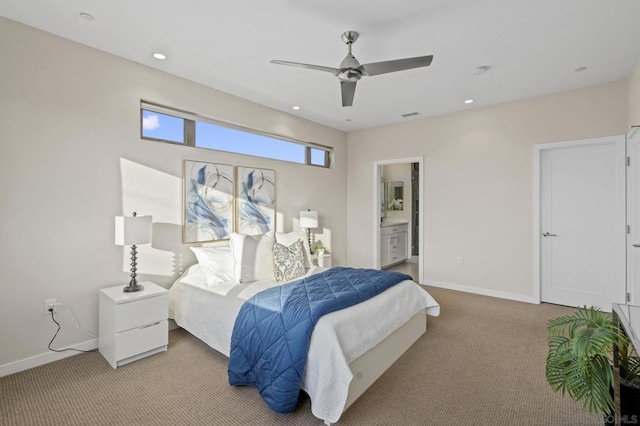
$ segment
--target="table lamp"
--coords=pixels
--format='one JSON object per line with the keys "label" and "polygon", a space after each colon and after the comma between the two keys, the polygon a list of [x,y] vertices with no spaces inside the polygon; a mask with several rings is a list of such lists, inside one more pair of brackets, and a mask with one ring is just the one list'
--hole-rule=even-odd
{"label": "table lamp", "polygon": [[132,217],[115,216],[115,244],[123,246],[127,245],[131,245],[131,280],[123,289],[124,292],[135,292],[143,290],[143,286],[137,283],[136,279],[137,261],[137,245],[151,243],[152,231],[152,216],[137,216],[137,212],[133,212]]}
{"label": "table lamp", "polygon": [[309,246],[311,246],[311,229],[318,227],[318,211],[311,211],[310,209],[307,211],[300,211],[300,228],[306,229],[307,233],[307,237],[309,242]]}

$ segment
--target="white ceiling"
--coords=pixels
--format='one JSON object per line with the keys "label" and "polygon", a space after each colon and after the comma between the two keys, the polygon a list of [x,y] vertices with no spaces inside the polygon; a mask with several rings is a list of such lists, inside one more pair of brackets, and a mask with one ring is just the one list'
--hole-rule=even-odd
{"label": "white ceiling", "polygon": [[[182,2],[174,0],[1,0],[0,15],[87,45],[316,122],[347,131],[406,121],[400,114],[419,112],[418,118],[468,109],[624,79],[640,59],[640,0],[340,0],[238,0],[234,1],[192,0]],[[341,107],[339,80],[328,73],[271,64],[274,59],[337,67],[348,50],[339,37],[346,30],[360,31],[360,38],[353,46],[354,56],[363,63],[434,54],[431,67],[363,78],[358,84],[353,107]],[[472,75],[472,69],[488,64],[493,68],[483,76]],[[150,56],[155,52],[164,52],[169,58],[158,62]],[[93,15],[96,19],[88,22],[78,16],[82,11]],[[475,103],[466,106],[462,101],[475,98]],[[573,72],[577,67],[589,67],[585,72]],[[299,105],[301,109],[293,112],[292,105]]]}

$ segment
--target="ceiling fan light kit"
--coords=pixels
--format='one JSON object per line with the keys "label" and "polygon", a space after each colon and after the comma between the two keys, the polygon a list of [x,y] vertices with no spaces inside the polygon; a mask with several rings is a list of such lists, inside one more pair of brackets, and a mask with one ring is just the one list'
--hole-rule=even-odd
{"label": "ceiling fan light kit", "polygon": [[357,82],[364,76],[373,76],[410,69],[429,66],[433,59],[433,55],[402,59],[379,62],[361,65],[357,59],[353,56],[351,49],[352,45],[359,37],[359,33],[355,31],[346,31],[341,36],[341,38],[348,48],[348,53],[341,63],[340,68],[336,68],[293,62],[277,60],[272,60],[271,63],[289,66],[309,69],[331,73],[339,79],[341,86],[342,103],[343,107],[348,106],[352,106]]}

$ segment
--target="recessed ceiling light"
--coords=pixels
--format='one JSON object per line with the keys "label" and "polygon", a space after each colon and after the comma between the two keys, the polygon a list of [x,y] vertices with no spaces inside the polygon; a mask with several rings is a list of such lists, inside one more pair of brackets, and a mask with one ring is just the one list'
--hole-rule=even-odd
{"label": "recessed ceiling light", "polygon": [[297,106],[293,106],[292,109],[295,110],[300,110],[301,108],[302,107],[295,105]]}
{"label": "recessed ceiling light", "polygon": [[587,67],[583,67],[585,66],[577,68],[573,71],[576,72],[582,72],[587,70]]}
{"label": "recessed ceiling light", "polygon": [[472,71],[472,74],[477,75],[481,75],[485,73],[493,67],[486,65],[483,66],[480,66],[476,68]]}
{"label": "recessed ceiling light", "polygon": [[161,53],[154,53],[152,56],[156,59],[161,60],[165,60],[167,58],[166,55],[165,55]]}
{"label": "recessed ceiling light", "polygon": [[463,102],[466,104],[470,104],[474,102],[474,100],[472,99],[468,99]]}
{"label": "recessed ceiling light", "polygon": [[88,13],[83,12],[78,15],[83,19],[87,21],[92,21],[95,19],[94,16]]}

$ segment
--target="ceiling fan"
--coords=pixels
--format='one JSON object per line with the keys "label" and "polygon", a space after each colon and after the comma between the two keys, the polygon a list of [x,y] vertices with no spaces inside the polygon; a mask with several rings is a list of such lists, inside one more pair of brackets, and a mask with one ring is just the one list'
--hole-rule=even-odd
{"label": "ceiling fan", "polygon": [[352,106],[357,82],[363,76],[372,76],[415,68],[429,66],[433,59],[433,55],[402,59],[392,60],[361,65],[357,59],[352,55],[351,49],[351,45],[358,39],[359,35],[357,31],[346,31],[341,36],[342,41],[348,45],[348,53],[340,65],[340,68],[334,68],[309,64],[277,60],[272,60],[271,63],[328,72],[339,78],[341,85],[342,103],[343,107],[348,106]]}

